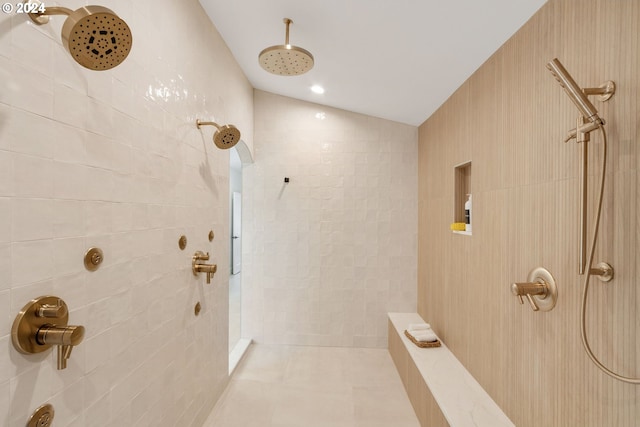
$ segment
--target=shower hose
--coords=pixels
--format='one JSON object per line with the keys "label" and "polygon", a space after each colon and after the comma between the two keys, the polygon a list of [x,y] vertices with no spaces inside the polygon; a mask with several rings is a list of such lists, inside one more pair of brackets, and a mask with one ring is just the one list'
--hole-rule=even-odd
{"label": "shower hose", "polygon": [[640,384],[640,378],[626,377],[612,371],[602,364],[599,359],[595,356],[590,347],[586,333],[586,311],[588,291],[591,274],[591,270],[594,254],[598,232],[602,206],[606,171],[607,143],[607,137],[603,125],[600,125],[599,128],[601,132],[603,140],[603,151],[600,184],[600,190],[597,208],[592,242],[587,265],[587,272],[585,275],[583,290],[581,312],[581,335],[583,346],[588,356],[598,368],[608,375],[616,379],[627,383],[636,384]]}

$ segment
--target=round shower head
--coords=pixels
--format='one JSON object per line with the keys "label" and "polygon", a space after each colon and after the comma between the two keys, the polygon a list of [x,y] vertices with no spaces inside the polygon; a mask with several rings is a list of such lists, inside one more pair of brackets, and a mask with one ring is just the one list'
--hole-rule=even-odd
{"label": "round shower head", "polygon": [[62,37],[65,46],[75,60],[84,67],[95,70],[105,70],[113,68],[123,62],[130,52],[132,45],[132,36],[131,31],[127,24],[108,8],[97,6],[85,6],[71,13],[64,23],[62,30]]}
{"label": "round shower head", "polygon": [[26,4],[31,2],[30,10],[38,10],[38,12],[29,13],[30,18],[38,25],[48,24],[50,15],[69,15],[62,26],[62,38],[64,47],[80,65],[93,70],[107,70],[119,65],[128,55],[132,46],[132,36],[131,31],[127,24],[109,9],[101,6],[85,6],[74,11],[64,7],[45,7],[37,0],[24,0]]}
{"label": "round shower head", "polygon": [[239,130],[233,125],[225,125],[221,126],[214,122],[203,122],[198,119],[196,122],[197,127],[199,128],[204,125],[208,125],[215,126],[217,129],[213,136],[213,141],[216,146],[221,149],[228,149],[236,145],[240,140],[241,135]]}
{"label": "round shower head", "polygon": [[240,138],[240,132],[235,126],[231,125],[225,125],[219,127],[215,133],[213,137],[214,144],[221,149],[228,149],[234,146],[239,142]]}
{"label": "round shower head", "polygon": [[312,54],[308,51],[300,47],[289,45],[289,25],[294,21],[285,17],[283,21],[286,25],[286,33],[285,44],[268,47],[259,54],[259,62],[262,68],[273,74],[285,76],[292,76],[304,74],[314,66],[314,59]]}

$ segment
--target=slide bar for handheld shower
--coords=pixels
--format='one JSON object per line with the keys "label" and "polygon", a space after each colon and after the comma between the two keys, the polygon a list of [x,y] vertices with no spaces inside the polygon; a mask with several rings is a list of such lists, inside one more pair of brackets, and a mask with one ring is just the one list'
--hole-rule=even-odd
{"label": "slide bar for handheld shower", "polygon": [[547,67],[581,113],[577,120],[576,128],[570,131],[565,139],[565,143],[574,138],[583,145],[582,149],[581,196],[579,267],[579,275],[584,274],[587,261],[587,235],[588,163],[588,151],[589,133],[606,124],[599,116],[597,110],[589,100],[587,95],[600,95],[600,101],[607,101],[615,92],[615,83],[609,80],[596,88],[580,88],[572,77],[556,57],[548,63]]}
{"label": "slide bar for handheld shower", "polygon": [[584,275],[587,261],[587,233],[588,189],[588,144],[590,140],[589,133],[594,130],[605,124],[604,120],[599,117],[597,122],[591,122],[582,115],[577,118],[576,128],[570,131],[565,141],[566,143],[575,136],[576,142],[582,144],[582,161],[580,185],[581,202],[580,213],[579,270],[579,274]]}
{"label": "slide bar for handheld shower", "polygon": [[589,133],[584,133],[579,131],[581,125],[586,124],[586,119],[582,116],[577,118],[576,133],[576,138],[577,142],[582,144],[582,161],[580,187],[581,200],[580,209],[581,209],[580,222],[579,275],[584,274],[587,258],[587,213],[588,191],[588,151]]}
{"label": "slide bar for handheld shower", "polygon": [[[611,370],[603,364],[593,352],[589,343],[586,328],[586,313],[589,284],[591,276],[596,276],[602,281],[607,282],[613,279],[614,272],[612,267],[606,262],[599,262],[594,269],[593,264],[594,255],[600,223],[605,185],[607,157],[607,139],[604,120],[600,119],[595,109],[585,96],[599,94],[601,100],[606,101],[615,93],[615,84],[610,81],[596,88],[579,89],[571,77],[556,58],[547,64],[548,68],[584,116],[579,118],[575,129],[569,132],[566,142],[575,137],[577,141],[583,143],[582,196],[583,200],[582,211],[582,230],[586,221],[586,205],[587,143],[589,139],[589,132],[599,128],[602,136],[602,158],[598,201],[596,206],[593,233],[587,263],[588,270],[584,276],[584,281],[580,317],[580,328],[582,343],[586,353],[593,363],[603,372],[614,379],[631,384],[640,385],[640,377],[624,376]],[[585,238],[581,238],[583,249],[586,243]],[[585,269],[581,257],[581,269]],[[584,124],[587,119],[592,123]],[[572,86],[571,91],[566,86]]]}

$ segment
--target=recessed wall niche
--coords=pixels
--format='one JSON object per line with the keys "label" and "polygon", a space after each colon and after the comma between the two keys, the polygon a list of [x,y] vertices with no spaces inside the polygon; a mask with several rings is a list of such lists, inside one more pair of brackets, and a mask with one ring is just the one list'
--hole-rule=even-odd
{"label": "recessed wall niche", "polygon": [[[468,161],[460,164],[454,167],[454,215],[453,222],[458,223],[466,223],[465,204],[467,201],[467,196],[472,194],[471,181],[471,170],[472,162]],[[470,217],[470,223],[467,231],[453,231],[457,234],[470,235],[472,234],[470,225],[473,221],[473,217]]]}

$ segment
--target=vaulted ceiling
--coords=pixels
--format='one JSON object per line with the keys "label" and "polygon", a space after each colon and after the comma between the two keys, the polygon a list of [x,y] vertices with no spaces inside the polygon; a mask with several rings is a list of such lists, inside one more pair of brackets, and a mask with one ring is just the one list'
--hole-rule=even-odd
{"label": "vaulted ceiling", "polygon": [[[297,0],[199,0],[220,33],[254,88],[290,97],[413,125],[421,124],[485,61],[544,4],[545,0],[329,0],[318,1]],[[258,63],[258,55],[266,47],[285,44],[285,17],[293,19],[290,29],[290,44],[310,51],[315,59],[315,66],[308,72],[298,76],[277,76],[264,71]],[[309,88],[320,84],[325,90],[324,94],[313,93]]]}

